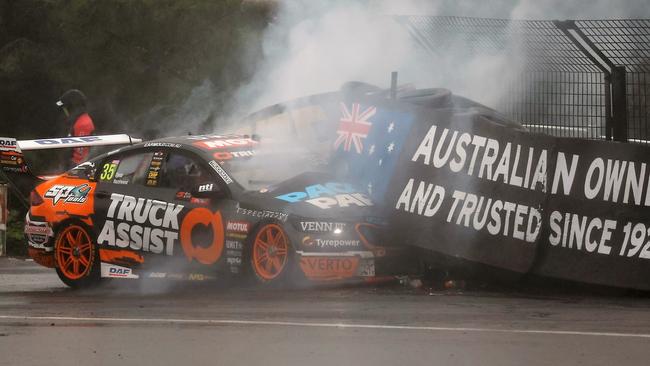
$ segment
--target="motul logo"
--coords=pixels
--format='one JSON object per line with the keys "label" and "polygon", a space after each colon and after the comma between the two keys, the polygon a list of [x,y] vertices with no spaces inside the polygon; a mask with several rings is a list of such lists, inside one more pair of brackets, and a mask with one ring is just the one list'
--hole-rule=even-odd
{"label": "motul logo", "polygon": [[227,230],[236,232],[247,233],[249,230],[249,224],[248,222],[240,221],[228,221],[226,227]]}

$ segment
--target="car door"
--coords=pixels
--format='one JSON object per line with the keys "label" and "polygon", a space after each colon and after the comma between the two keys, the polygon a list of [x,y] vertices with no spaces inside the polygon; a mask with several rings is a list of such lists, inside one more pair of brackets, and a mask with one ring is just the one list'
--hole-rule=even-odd
{"label": "car door", "polygon": [[96,242],[100,250],[100,258],[102,262],[107,262],[123,265],[134,268],[149,262],[148,257],[160,254],[164,255],[166,251],[165,240],[171,235],[161,230],[149,218],[151,211],[159,212],[167,209],[167,203],[162,200],[155,202],[151,191],[145,184],[154,164],[154,156],[161,157],[164,152],[151,150],[138,149],[108,156],[100,161],[96,173],[97,188],[94,194],[94,210],[93,219]]}
{"label": "car door", "polygon": [[230,198],[230,192],[224,181],[198,156],[190,152],[179,149],[170,149],[163,157],[154,196],[160,199],[164,199],[174,205],[183,206],[182,215],[179,225],[179,238],[174,257],[176,261],[174,265],[174,270],[185,273],[189,279],[199,280],[212,277],[225,270],[227,262],[224,256],[224,229],[226,222],[224,212],[231,211],[234,203]]}
{"label": "car door", "polygon": [[97,242],[104,251],[129,251],[141,257],[139,265],[142,269],[155,272],[156,276],[198,279],[210,278],[237,258],[224,259],[224,227],[226,223],[223,212],[231,212],[236,208],[226,184],[198,155],[179,149],[159,149],[129,152],[105,159],[97,172],[99,184],[96,203],[96,220],[99,228]]}

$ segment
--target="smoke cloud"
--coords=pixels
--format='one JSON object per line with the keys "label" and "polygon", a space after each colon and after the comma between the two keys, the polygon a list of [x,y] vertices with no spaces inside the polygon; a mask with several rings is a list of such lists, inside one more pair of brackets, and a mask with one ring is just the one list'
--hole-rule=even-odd
{"label": "smoke cloud", "polygon": [[514,34],[509,41],[512,52],[507,54],[499,50],[489,53],[469,54],[462,41],[449,43],[449,49],[441,50],[435,57],[423,51],[403,26],[394,21],[393,15],[432,15],[514,19],[594,19],[650,17],[650,8],[644,0],[618,0],[615,7],[610,0],[520,0],[462,1],[452,0],[422,1],[279,1],[279,13],[264,36],[264,60],[246,60],[256,63],[257,72],[250,83],[243,85],[234,98],[233,109],[235,115],[241,116],[266,106],[299,97],[338,89],[346,81],[357,80],[388,88],[391,71],[398,71],[400,84],[411,83],[418,87],[445,87],[453,92],[476,100],[489,106],[496,107],[509,78],[515,77],[525,63],[524,52],[517,52],[519,39]]}

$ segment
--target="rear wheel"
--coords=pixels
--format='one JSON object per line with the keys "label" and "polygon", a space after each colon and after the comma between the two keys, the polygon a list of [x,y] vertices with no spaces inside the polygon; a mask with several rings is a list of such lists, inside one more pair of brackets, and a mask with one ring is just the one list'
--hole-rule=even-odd
{"label": "rear wheel", "polygon": [[87,287],[96,283],[100,279],[99,270],[98,250],[92,241],[88,231],[85,227],[79,224],[73,223],[62,228],[56,236],[55,247],[56,271],[61,280],[67,285],[74,288]]}
{"label": "rear wheel", "polygon": [[282,227],[276,223],[267,223],[261,225],[256,231],[253,237],[250,254],[250,262],[252,271],[258,282],[265,283],[285,283],[290,278],[294,262],[293,253],[288,236]]}

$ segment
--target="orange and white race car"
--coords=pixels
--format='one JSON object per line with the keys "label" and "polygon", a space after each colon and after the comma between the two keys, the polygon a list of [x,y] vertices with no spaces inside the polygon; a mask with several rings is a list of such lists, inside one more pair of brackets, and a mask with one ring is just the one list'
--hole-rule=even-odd
{"label": "orange and white race car", "polygon": [[[161,278],[195,280],[246,275],[268,284],[303,278],[314,280],[372,279],[379,277],[404,273],[405,248],[380,242],[383,224],[372,201],[352,184],[339,181],[327,173],[307,171],[298,154],[283,156],[264,152],[256,141],[246,136],[205,135],[163,139],[133,144],[99,156],[51,179],[40,182],[31,192],[25,230],[30,256],[38,263],[55,269],[63,282],[72,287],[81,287],[95,284],[102,278]],[[2,164],[4,175],[30,174],[21,151],[39,148],[70,147],[134,143],[127,135],[23,141],[2,138],[4,152],[22,160],[17,164]]]}

